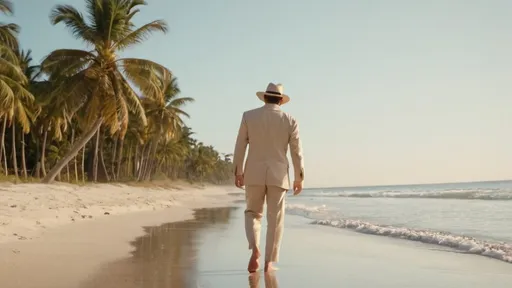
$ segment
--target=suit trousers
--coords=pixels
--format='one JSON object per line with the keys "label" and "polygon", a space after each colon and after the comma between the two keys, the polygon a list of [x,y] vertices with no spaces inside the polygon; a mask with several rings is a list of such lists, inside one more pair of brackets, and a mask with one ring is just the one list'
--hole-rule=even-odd
{"label": "suit trousers", "polygon": [[260,241],[261,221],[263,214],[265,199],[267,204],[267,228],[265,252],[265,261],[270,262],[277,262],[279,258],[279,253],[284,227],[285,203],[285,197],[287,190],[276,186],[254,185],[246,186],[246,193],[245,227],[247,239],[249,244],[249,249],[259,248]]}

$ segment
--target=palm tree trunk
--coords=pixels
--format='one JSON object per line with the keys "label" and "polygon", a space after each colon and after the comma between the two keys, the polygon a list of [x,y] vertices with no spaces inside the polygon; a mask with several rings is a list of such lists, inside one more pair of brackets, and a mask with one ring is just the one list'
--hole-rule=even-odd
{"label": "palm tree trunk", "polygon": [[131,177],[135,177],[137,174],[138,169],[139,165],[139,154],[140,146],[138,141],[136,141],[135,148],[135,154],[134,158],[133,169],[131,172]]}
{"label": "palm tree trunk", "polygon": [[3,156],[4,158],[4,164],[5,162],[4,170],[5,170],[4,172],[6,176],[8,175],[7,160],[5,149],[5,143],[6,125],[8,121],[7,118],[7,116],[4,117],[4,118],[2,130],[0,150],[0,164],[1,166],[2,158]]}
{"label": "palm tree trunk", "polygon": [[31,176],[39,179],[40,177],[40,140],[38,136],[33,132],[31,132],[30,138],[34,138],[35,142],[36,153],[35,158],[36,160],[35,167],[32,168]]}
{"label": "palm tree trunk", "polygon": [[99,152],[98,154],[99,145],[100,133],[101,129],[98,129],[96,133],[96,138],[94,146],[93,165],[93,182],[97,182],[98,174],[98,160]]}
{"label": "palm tree trunk", "polygon": [[47,140],[48,130],[48,125],[46,124],[44,124],[43,129],[43,140],[41,152],[41,167],[43,175],[43,177],[46,176],[45,161],[45,153]]}
{"label": "palm tree trunk", "polygon": [[85,157],[86,145],[84,145],[84,147],[82,149],[82,163],[81,167],[82,171],[82,180],[85,185],[86,180],[85,171]]}
{"label": "palm tree trunk", "polygon": [[126,165],[126,170],[125,168],[126,174],[129,174],[131,170],[132,160],[132,156],[133,144],[130,140],[129,145],[129,147],[127,161],[125,167]]}
{"label": "palm tree trunk", "polygon": [[153,140],[151,144],[151,149],[148,154],[148,159],[149,157],[150,161],[148,161],[148,168],[146,171],[146,173],[144,179],[148,181],[149,179],[150,181],[152,173],[156,166],[156,155],[159,141],[158,136],[153,139]]}
{"label": "palm tree trunk", "polygon": [[103,117],[98,117],[89,130],[83,134],[79,140],[73,145],[71,147],[61,160],[59,160],[56,164],[46,176],[42,181],[44,183],[48,183],[52,182],[66,164],[70,161],[76,156],[80,149],[82,149],[89,141],[99,129],[103,121]]}
{"label": "palm tree trunk", "polygon": [[123,151],[124,141],[124,137],[120,137],[119,140],[119,145],[117,159],[117,167],[116,176],[116,180],[118,180],[120,176],[120,173],[122,165]]}
{"label": "palm tree trunk", "polygon": [[26,146],[25,139],[25,134],[22,132],[21,136],[22,140],[21,142],[22,146],[22,166],[24,178],[26,179],[28,178],[27,171],[26,163],[25,150],[25,144]]}
{"label": "palm tree trunk", "polygon": [[151,154],[153,143],[153,141],[152,141],[147,145],[145,153],[144,152],[142,156],[144,160],[144,163],[141,168],[141,173],[139,173],[139,181],[144,181],[147,177],[148,170],[151,162]]}
{"label": "palm tree trunk", "polygon": [[70,177],[70,172],[69,161],[67,165],[66,163],[66,169],[67,171],[66,170],[67,179],[68,184],[71,180]]}
{"label": "palm tree trunk", "polygon": [[3,151],[4,165],[5,173],[6,177],[8,175],[8,171],[7,156],[5,147],[4,147]]}
{"label": "palm tree trunk", "polygon": [[100,142],[99,152],[101,165],[103,172],[106,178],[107,182],[110,182],[110,177],[107,169],[106,166],[104,155],[104,146],[105,138],[103,134],[102,136],[104,137],[101,137]]}
{"label": "palm tree trunk", "polygon": [[[78,160],[76,155],[74,158],[74,169],[75,179],[77,183],[79,182],[78,169]],[[71,143],[72,146],[74,144],[75,134],[75,130],[76,129],[72,128]]]}
{"label": "palm tree trunk", "polygon": [[144,171],[146,164],[145,153],[148,147],[149,147],[148,143],[145,143],[142,148],[140,154],[140,163],[137,172],[137,180],[140,181]]}
{"label": "palm tree trunk", "polygon": [[19,177],[18,172],[17,160],[16,149],[16,143],[15,124],[15,116],[13,116],[13,118],[11,122],[12,130],[12,154],[13,166],[15,174],[16,179]]}
{"label": "palm tree trunk", "polygon": [[114,140],[112,144],[113,145],[113,149],[111,158],[111,162],[112,180],[114,181],[116,180],[117,170],[116,171],[117,153],[118,140],[119,136],[118,135],[114,135]]}

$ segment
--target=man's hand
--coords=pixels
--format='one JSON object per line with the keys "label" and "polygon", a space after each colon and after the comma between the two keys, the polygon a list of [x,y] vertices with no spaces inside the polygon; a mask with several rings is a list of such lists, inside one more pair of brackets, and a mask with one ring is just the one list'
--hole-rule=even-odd
{"label": "man's hand", "polygon": [[302,192],[303,186],[303,182],[301,181],[294,181],[293,188],[293,195],[298,195]]}
{"label": "man's hand", "polygon": [[244,176],[242,175],[236,175],[235,182],[236,187],[243,189],[244,183]]}

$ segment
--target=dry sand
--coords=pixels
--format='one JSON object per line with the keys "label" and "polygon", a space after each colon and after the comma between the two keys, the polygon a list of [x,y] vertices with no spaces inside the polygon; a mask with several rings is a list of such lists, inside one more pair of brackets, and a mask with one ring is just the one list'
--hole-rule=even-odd
{"label": "dry sand", "polygon": [[205,189],[184,184],[173,189],[169,189],[154,187],[148,188],[123,185],[95,185],[81,186],[61,184],[57,185],[31,184],[24,184],[18,185],[3,183],[0,186],[0,243],[16,240],[23,240],[32,239],[39,236],[48,229],[75,222],[134,212],[159,210],[172,207],[185,205],[191,201],[204,202],[219,195],[226,195],[226,189],[219,187],[209,187]]}
{"label": "dry sand", "polygon": [[201,188],[188,185],[182,185],[174,189],[137,187],[122,185],[92,185],[88,186],[31,184],[15,185],[1,184],[0,189],[0,276],[2,288],[57,287],[74,287],[94,273],[103,263],[127,256],[132,248],[128,242],[145,233],[142,227],[189,219],[193,216],[192,209],[200,208],[229,206],[236,198],[229,195],[229,189],[225,187],[211,187]]}

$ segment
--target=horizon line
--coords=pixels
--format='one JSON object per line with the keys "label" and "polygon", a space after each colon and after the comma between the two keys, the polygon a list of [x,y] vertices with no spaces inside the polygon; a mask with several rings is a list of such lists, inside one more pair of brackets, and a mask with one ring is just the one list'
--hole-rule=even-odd
{"label": "horizon line", "polygon": [[462,181],[456,182],[458,181],[450,182],[444,182],[426,183],[404,184],[372,185],[363,185],[343,186],[339,186],[317,187],[310,187],[304,189],[323,189],[346,188],[366,188],[385,187],[389,187],[394,186],[392,187],[409,186],[416,186],[437,185],[460,184],[482,183],[497,182],[508,182],[512,181],[512,179],[503,179],[499,180],[489,180],[467,181]]}

